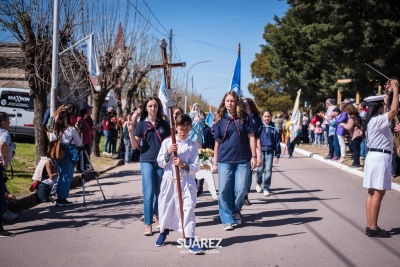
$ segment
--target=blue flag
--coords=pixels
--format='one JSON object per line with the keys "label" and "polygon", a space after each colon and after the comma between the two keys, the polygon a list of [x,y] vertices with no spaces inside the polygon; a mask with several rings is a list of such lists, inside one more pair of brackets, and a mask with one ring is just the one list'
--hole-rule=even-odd
{"label": "blue flag", "polygon": [[240,80],[240,74],[241,64],[240,55],[239,53],[236,63],[235,70],[234,70],[230,86],[230,90],[228,91],[234,91],[239,95],[237,96],[241,97]]}
{"label": "blue flag", "polygon": [[166,89],[166,84],[165,77],[163,77],[160,87],[159,93],[158,96],[162,104],[163,108],[164,115],[168,117],[168,113],[167,99],[165,91]]}

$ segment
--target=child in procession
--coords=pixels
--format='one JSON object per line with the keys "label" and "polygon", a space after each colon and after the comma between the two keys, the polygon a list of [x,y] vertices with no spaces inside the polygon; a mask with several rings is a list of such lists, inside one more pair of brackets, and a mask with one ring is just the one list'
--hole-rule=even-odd
{"label": "child in procession", "polygon": [[[195,228],[196,223],[194,210],[196,203],[197,192],[195,178],[195,174],[199,171],[200,167],[197,145],[188,137],[191,130],[192,120],[187,114],[181,114],[176,119],[176,144],[172,144],[171,138],[166,139],[162,142],[160,150],[158,154],[157,161],[160,168],[164,168],[164,173],[161,185],[161,189],[158,201],[159,205],[159,217],[160,235],[156,242],[155,246],[163,246],[170,229],[176,231],[181,232],[182,222],[180,217],[177,187],[175,186],[176,181],[175,166],[179,166],[182,192],[184,219],[184,229],[186,240],[186,244],[191,252],[195,254],[203,254],[203,249],[194,244]],[[178,157],[173,156],[173,152],[177,152]]]}
{"label": "child in procession", "polygon": [[[280,140],[280,136],[279,129],[275,127],[274,123],[271,121],[272,117],[272,113],[266,109],[262,114],[263,126],[259,131],[260,140],[262,155],[262,166],[257,169],[257,173],[256,180],[257,184],[256,187],[256,191],[259,193],[263,192],[265,196],[271,196],[270,190],[272,174],[272,169],[273,163],[278,164],[281,152]],[[263,177],[262,176],[264,173],[264,182],[262,186]]]}

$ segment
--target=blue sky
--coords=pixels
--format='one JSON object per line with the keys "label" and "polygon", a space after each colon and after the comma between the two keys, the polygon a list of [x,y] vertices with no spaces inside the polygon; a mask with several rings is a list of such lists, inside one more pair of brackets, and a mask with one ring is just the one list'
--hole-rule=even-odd
{"label": "blue sky", "polygon": [[[247,86],[251,81],[250,64],[255,60],[255,53],[260,52],[260,45],[266,43],[262,38],[266,24],[273,23],[273,16],[282,17],[288,8],[287,2],[279,0],[203,0],[199,1],[191,0],[139,0],[138,3],[141,10],[146,9],[146,3],[154,15],[150,15],[152,23],[156,28],[154,32],[156,39],[168,38],[170,28],[173,32],[173,54],[174,62],[186,61],[186,68],[182,69],[174,68],[171,72],[185,81],[188,76],[188,90],[192,89],[191,79],[193,75],[193,86],[195,91],[202,94],[202,98],[214,106],[219,105],[224,95],[228,90],[237,58],[238,44],[241,43],[241,86],[244,97],[252,97],[247,90]],[[7,37],[11,36],[4,32],[0,32],[0,41],[10,41]],[[195,64],[202,61],[212,61],[210,62]]]}
{"label": "blue sky", "polygon": [[[255,53],[260,52],[260,44],[266,43],[262,38],[266,24],[273,23],[273,16],[282,17],[288,8],[286,1],[272,0],[204,0],[200,1],[184,0],[146,0],[146,2],[163,27],[159,25],[160,39],[166,37],[160,34],[166,31],[173,30],[173,57],[175,61],[185,61],[187,65],[183,71],[185,76],[191,67],[188,77],[189,81],[189,87],[191,91],[191,77],[193,76],[194,89],[199,93],[203,91],[202,95],[212,106],[218,106],[229,87],[237,56],[238,44],[241,43],[241,87],[245,97],[252,97],[247,90],[247,86],[251,81],[250,65],[255,57]],[[193,66],[196,62],[211,60],[213,62],[201,63]],[[172,73],[182,70],[173,69]]]}

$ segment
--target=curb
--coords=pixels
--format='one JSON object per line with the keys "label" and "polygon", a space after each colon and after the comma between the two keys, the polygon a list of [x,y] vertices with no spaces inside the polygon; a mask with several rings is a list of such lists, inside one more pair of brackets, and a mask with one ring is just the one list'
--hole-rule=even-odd
{"label": "curb", "polygon": [[[23,210],[28,209],[40,203],[37,201],[36,192],[32,192],[32,193],[18,197],[18,199],[16,203],[9,203],[8,205],[11,210],[15,211],[19,211]],[[71,189],[78,188],[81,184],[81,173],[74,173],[73,178],[71,182]],[[103,174],[113,169],[118,166],[124,165],[124,161],[121,159],[116,162],[116,164],[112,165],[104,170],[98,171],[98,175]],[[95,179],[95,172],[87,172],[85,176],[85,183]]]}
{"label": "curb", "polygon": [[[352,174],[360,177],[363,178],[364,174],[364,172],[356,169],[351,168],[348,166],[331,160],[327,160],[323,157],[319,155],[316,155],[306,150],[295,147],[294,153],[295,152],[301,154],[325,163]],[[400,185],[396,183],[392,182],[391,184],[392,188],[392,190],[395,190],[400,192]],[[281,147],[284,148],[285,144],[281,143]]]}

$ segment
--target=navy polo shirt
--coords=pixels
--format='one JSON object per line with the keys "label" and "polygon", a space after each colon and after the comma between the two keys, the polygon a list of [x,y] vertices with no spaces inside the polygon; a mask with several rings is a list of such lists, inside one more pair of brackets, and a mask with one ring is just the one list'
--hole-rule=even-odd
{"label": "navy polo shirt", "polygon": [[279,130],[272,121],[267,127],[267,125],[263,125],[261,129],[258,130],[259,132],[261,146],[261,150],[264,152],[274,152],[275,157],[280,158],[281,151],[280,142],[280,137]]}
{"label": "navy polo shirt", "polygon": [[[255,127],[252,118],[247,114],[244,121],[237,120],[238,124],[238,128],[237,127],[235,121],[232,120],[229,124],[228,129],[227,126],[229,121],[227,117],[223,117],[220,121],[213,125],[214,129],[214,139],[221,139],[218,152],[218,157],[217,161],[221,163],[230,163],[232,164],[249,162],[252,156],[251,151],[248,135],[255,132]],[[240,135],[238,131],[239,127]]]}
{"label": "navy polo shirt", "polygon": [[[159,151],[161,147],[161,143],[164,139],[170,135],[170,126],[166,121],[162,120],[157,122],[156,128],[159,133],[161,137],[161,142],[160,141],[155,130],[151,129],[146,133],[146,131],[149,127],[146,121],[140,121],[138,122],[134,132],[134,135],[141,138],[140,147],[141,156],[140,157],[140,162],[157,162],[157,158]],[[145,133],[147,134],[144,136]]]}
{"label": "navy polo shirt", "polygon": [[263,124],[261,119],[260,116],[256,115],[257,114],[253,114],[249,116],[253,117],[252,118],[255,128],[255,130],[254,135],[256,139],[259,139],[260,137],[259,133],[262,128],[263,128]]}

